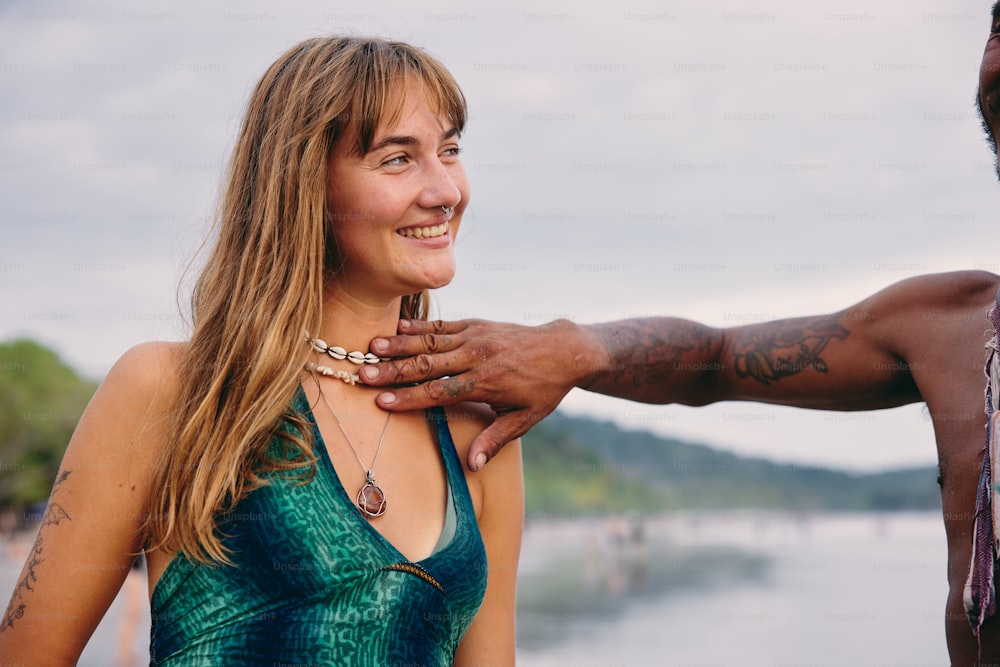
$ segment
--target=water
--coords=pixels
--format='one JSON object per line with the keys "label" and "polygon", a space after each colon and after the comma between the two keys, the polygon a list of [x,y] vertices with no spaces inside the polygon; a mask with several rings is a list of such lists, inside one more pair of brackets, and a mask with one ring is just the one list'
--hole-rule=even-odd
{"label": "water", "polygon": [[[940,517],[934,514],[903,514],[800,517],[782,514],[708,513],[697,515],[678,515],[643,523],[640,534],[629,521],[532,522],[526,529],[520,578],[518,662],[523,667],[607,667],[653,665],[668,667],[873,665],[905,667],[948,664],[943,625],[946,549]],[[115,601],[78,663],[82,667],[112,667],[130,663],[116,660],[126,603],[124,591]],[[134,650],[134,665],[147,663],[148,608],[142,607],[132,638],[123,642]],[[0,594],[6,595],[13,585],[20,565],[0,559]]]}
{"label": "water", "polygon": [[[646,558],[675,554],[691,565],[689,585],[675,585],[668,578],[647,575],[641,584],[615,584],[608,589],[631,603],[606,607],[605,613],[596,616],[581,606],[576,614],[541,616],[531,620],[559,627],[549,643],[523,644],[519,650],[519,664],[525,667],[606,667],[630,665],[695,666],[829,666],[857,665],[908,666],[948,664],[943,626],[946,550],[940,516],[931,514],[795,517],[778,515],[719,514],[665,519],[646,527]],[[524,580],[544,581],[539,553],[597,552],[602,554],[605,572],[621,571],[614,559],[637,560],[627,544],[601,536],[609,533],[607,527],[578,525],[530,529],[526,537]],[[581,581],[581,588],[603,585],[588,574]]]}

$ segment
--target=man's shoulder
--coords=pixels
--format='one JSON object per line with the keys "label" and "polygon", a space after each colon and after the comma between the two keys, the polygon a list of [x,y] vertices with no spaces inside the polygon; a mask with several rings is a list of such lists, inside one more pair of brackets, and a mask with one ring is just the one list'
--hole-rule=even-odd
{"label": "man's shoulder", "polygon": [[908,304],[920,308],[929,308],[952,311],[970,309],[978,310],[995,302],[1000,285],[1000,276],[986,271],[974,270],[919,275],[903,280],[891,286],[875,297],[904,306]]}
{"label": "man's shoulder", "polygon": [[964,294],[973,297],[977,295],[986,294],[994,298],[1000,285],[1000,275],[982,270],[963,270],[942,273],[930,274],[920,277],[925,285],[931,285],[941,290],[954,294]]}

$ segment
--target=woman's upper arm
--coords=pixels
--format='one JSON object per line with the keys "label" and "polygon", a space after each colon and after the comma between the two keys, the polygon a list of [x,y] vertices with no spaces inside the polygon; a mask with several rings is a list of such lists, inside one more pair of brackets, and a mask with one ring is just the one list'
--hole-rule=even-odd
{"label": "woman's upper arm", "polygon": [[476,474],[482,484],[483,500],[479,523],[488,559],[488,582],[484,600],[463,641],[456,656],[455,665],[513,665],[515,657],[515,620],[517,571],[524,520],[524,498],[520,440],[509,443],[486,467]]}
{"label": "woman's upper arm", "polygon": [[146,510],[155,455],[164,445],[171,395],[171,361],[176,345],[146,344],[128,351],[109,372],[79,421],[65,453],[34,543],[30,548],[0,626],[0,654],[13,664],[74,664],[119,589],[140,547],[137,534]]}

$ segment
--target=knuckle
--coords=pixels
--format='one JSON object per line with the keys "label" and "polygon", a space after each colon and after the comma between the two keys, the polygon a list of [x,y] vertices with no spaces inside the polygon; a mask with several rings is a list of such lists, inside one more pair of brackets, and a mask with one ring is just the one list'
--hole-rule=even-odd
{"label": "knuckle", "polygon": [[427,352],[432,354],[438,352],[439,346],[437,335],[433,334],[424,334],[422,337],[422,346]]}
{"label": "knuckle", "polygon": [[482,341],[478,341],[469,345],[467,352],[470,358],[483,361],[487,360],[492,354],[492,347],[488,342]]}
{"label": "knuckle", "polygon": [[452,341],[451,337],[445,334],[425,334],[422,340],[422,344],[427,353],[432,354],[444,352],[452,349]]}
{"label": "knuckle", "polygon": [[489,444],[488,458],[492,459],[499,453],[502,448],[503,444],[502,442],[496,439],[492,439]]}
{"label": "knuckle", "polygon": [[417,374],[423,377],[429,375],[433,369],[433,362],[431,358],[428,354],[420,354],[412,359],[412,364],[414,369]]}

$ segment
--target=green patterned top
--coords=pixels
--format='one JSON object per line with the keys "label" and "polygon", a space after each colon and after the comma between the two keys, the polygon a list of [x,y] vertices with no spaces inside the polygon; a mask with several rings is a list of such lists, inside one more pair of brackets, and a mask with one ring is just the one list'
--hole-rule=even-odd
{"label": "green patterned top", "polygon": [[218,517],[226,546],[230,548],[236,567],[199,565],[178,554],[166,568],[152,596],[151,664],[175,667],[250,665],[311,667],[321,665],[450,665],[459,643],[482,602],[486,584],[486,556],[462,468],[442,408],[427,411],[437,431],[455,517],[453,534],[446,530],[434,554],[418,562],[410,562],[368,523],[346,493],[329,459],[303,391],[298,390],[292,408],[308,417],[316,437],[317,474],[308,485],[280,478],[246,496],[231,513]]}

